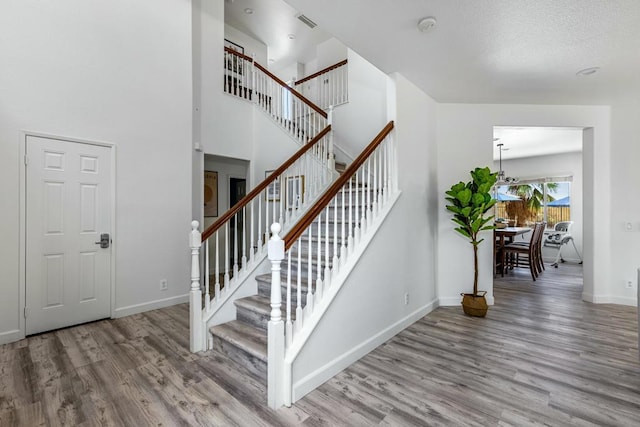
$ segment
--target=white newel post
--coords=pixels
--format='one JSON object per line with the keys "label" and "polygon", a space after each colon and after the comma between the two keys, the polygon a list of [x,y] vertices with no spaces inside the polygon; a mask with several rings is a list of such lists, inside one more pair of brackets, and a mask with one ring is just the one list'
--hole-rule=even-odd
{"label": "white newel post", "polygon": [[[335,171],[335,159],[333,143],[333,129],[329,133],[329,143],[328,152],[329,150],[328,159],[328,166],[330,171]],[[333,117],[333,106],[330,104],[328,114],[328,125],[332,125]]]}
{"label": "white newel post", "polygon": [[271,263],[272,278],[271,283],[271,315],[268,325],[268,382],[267,386],[268,390],[268,404],[270,408],[275,409],[281,407],[284,403],[284,389],[283,372],[285,352],[285,347],[284,324],[281,313],[281,263],[284,258],[284,242],[279,235],[281,228],[280,224],[274,222],[271,226],[272,235],[268,243],[268,258]]}
{"label": "white newel post", "polygon": [[199,280],[200,276],[199,253],[201,245],[201,234],[198,230],[199,222],[194,220],[191,224],[192,230],[190,233],[190,244],[192,261],[191,266],[190,310],[190,348],[191,352],[203,351],[205,341],[202,328],[202,293]]}

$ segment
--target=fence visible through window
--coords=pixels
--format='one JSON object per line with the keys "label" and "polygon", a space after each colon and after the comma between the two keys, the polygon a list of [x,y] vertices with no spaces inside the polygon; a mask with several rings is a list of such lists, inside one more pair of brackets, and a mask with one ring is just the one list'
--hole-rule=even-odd
{"label": "fence visible through window", "polygon": [[570,182],[564,181],[547,182],[541,181],[537,182],[533,181],[514,185],[506,185],[498,186],[495,192],[496,204],[495,217],[505,219],[513,226],[526,226],[535,222],[546,221],[548,227],[552,227],[558,222],[571,220]]}

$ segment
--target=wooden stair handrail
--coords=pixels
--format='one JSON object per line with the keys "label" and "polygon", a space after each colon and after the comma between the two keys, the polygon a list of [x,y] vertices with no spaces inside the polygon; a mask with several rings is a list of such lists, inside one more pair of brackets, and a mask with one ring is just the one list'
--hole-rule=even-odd
{"label": "wooden stair handrail", "polygon": [[229,53],[240,57],[249,61],[253,63],[255,67],[262,71],[264,73],[279,84],[282,87],[289,91],[293,95],[298,98],[304,103],[308,105],[308,106],[326,119],[328,118],[328,114],[323,110],[301,94],[294,89],[290,87],[283,81],[279,78],[273,74],[260,64],[256,62],[250,57],[246,55],[239,53],[225,46],[224,50]]}
{"label": "wooden stair handrail", "polygon": [[307,212],[294,226],[284,238],[285,244],[285,251],[290,249],[291,247],[312,223],[316,218],[340,190],[352,177],[381,143],[391,131],[394,127],[394,121],[390,121],[373,140],[349,166],[316,203]]}
{"label": "wooden stair handrail", "polygon": [[301,84],[325,73],[331,71],[340,67],[347,64],[348,60],[346,59],[344,60],[339,62],[314,73],[300,80],[295,82],[295,85]]}
{"label": "wooden stair handrail", "polygon": [[237,52],[230,48],[225,46],[224,49],[226,52],[240,57],[250,62],[253,62],[253,58],[242,53]]}
{"label": "wooden stair handrail", "polygon": [[317,135],[313,139],[303,146],[263,181],[251,191],[220,217],[202,233],[202,243],[219,229],[231,218],[257,196],[266,188],[291,165],[310,149],[326,135],[331,131],[331,125],[328,125]]}

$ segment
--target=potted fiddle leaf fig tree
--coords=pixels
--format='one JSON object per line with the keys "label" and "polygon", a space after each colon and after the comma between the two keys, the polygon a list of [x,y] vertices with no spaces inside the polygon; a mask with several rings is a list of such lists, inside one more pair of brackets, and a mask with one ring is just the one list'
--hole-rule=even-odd
{"label": "potted fiddle leaf fig tree", "polygon": [[495,201],[491,196],[491,190],[497,179],[497,173],[492,173],[489,168],[476,168],[470,172],[472,180],[466,183],[460,182],[452,186],[450,190],[446,191],[446,200],[450,203],[445,207],[454,214],[452,221],[457,224],[456,231],[468,239],[473,247],[474,261],[474,272],[473,293],[463,293],[462,305],[465,313],[472,316],[485,317],[488,308],[485,297],[487,291],[478,291],[478,245],[485,239],[478,239],[481,231],[495,229],[491,222],[493,216],[484,216],[486,212],[494,206]]}

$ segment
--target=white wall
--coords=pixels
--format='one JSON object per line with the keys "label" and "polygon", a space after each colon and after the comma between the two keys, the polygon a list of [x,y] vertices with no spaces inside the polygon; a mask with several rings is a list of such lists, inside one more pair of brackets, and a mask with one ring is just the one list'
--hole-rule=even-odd
{"label": "white wall", "polygon": [[267,46],[263,43],[253,38],[231,26],[225,23],[224,28],[224,38],[244,48],[244,54],[250,57],[254,57],[256,61],[264,67],[268,67],[267,58]]}
{"label": "white wall", "polygon": [[[297,390],[295,398],[301,397],[298,392],[304,389],[305,382],[313,382],[311,377],[331,374],[350,358],[362,356],[359,351],[369,351],[371,346],[387,332],[402,325],[401,329],[421,317],[436,306],[436,240],[437,220],[436,153],[436,103],[399,74],[393,76],[396,97],[391,102],[396,105],[395,118],[398,161],[401,166],[399,170],[399,187],[403,193],[342,288],[305,348],[300,353],[293,366],[293,380]],[[404,294],[409,294],[409,305],[404,304]],[[353,354],[343,354],[357,346]]]}
{"label": "white wall", "polygon": [[194,99],[194,140],[202,145],[204,152],[232,158],[250,159],[252,153],[253,127],[245,124],[252,120],[253,106],[248,102],[223,93],[223,71],[224,15],[224,3],[220,1],[207,1],[195,0],[194,5],[200,12],[194,11],[193,43],[194,67],[193,91],[198,95]]}
{"label": "white wall", "polygon": [[[611,276],[607,283],[611,302],[633,305],[637,304],[637,270],[640,266],[640,199],[637,188],[640,181],[640,139],[638,129],[638,119],[640,115],[640,104],[637,99],[637,94],[630,94],[630,99],[617,101],[612,108],[611,181],[610,191],[611,215],[611,244],[610,248],[611,258]],[[625,224],[631,221],[634,231],[626,231]],[[635,285],[635,289],[628,289],[624,286],[630,281]]]}
{"label": "white wall", "polygon": [[[386,99],[387,75],[351,50],[348,50],[348,80],[349,102],[335,108],[333,118],[334,142],[340,149],[344,150],[349,157],[354,158],[366,147],[387,123],[387,110]],[[337,156],[341,155],[337,151]]]}
{"label": "white wall", "polygon": [[[0,69],[0,182],[2,198],[0,229],[0,254],[2,277],[0,288],[0,342],[20,338],[19,261],[19,224],[23,217],[19,209],[19,156],[21,131],[33,131],[53,135],[112,143],[117,146],[116,229],[114,233],[116,271],[115,314],[121,315],[182,300],[189,288],[189,254],[187,242],[191,212],[191,30],[191,3],[180,0],[101,1],[89,0],[47,1],[24,0],[2,2],[0,9],[0,55],[2,62]],[[158,289],[160,278],[168,278],[169,290],[163,292]]]}
{"label": "white wall", "polygon": [[305,70],[308,75],[342,61],[348,57],[348,48],[338,40],[334,38],[331,38],[317,46],[317,53],[314,70],[310,68]]}
{"label": "white wall", "polygon": [[[611,279],[610,230],[610,108],[605,106],[492,105],[485,104],[438,104],[438,168],[439,208],[440,216],[438,237],[438,291],[441,304],[459,305],[459,293],[469,290],[472,284],[473,270],[471,250],[467,242],[453,231],[453,224],[445,208],[444,192],[455,182],[468,179],[468,171],[476,166],[493,165],[492,150],[493,126],[572,126],[586,128],[583,149],[583,234],[584,281],[583,300],[602,302],[609,301],[612,297],[607,284]],[[492,296],[492,249],[490,244],[482,244],[480,248],[480,289],[485,290]]]}
{"label": "white wall", "polygon": [[[582,194],[583,190],[582,179],[582,152],[573,152],[542,156],[503,160],[503,168],[509,176],[516,176],[522,179],[529,178],[538,178],[562,176],[572,176],[573,180],[570,185],[571,219],[574,223],[572,227],[571,234],[578,250],[582,255],[583,239],[583,221]],[[579,259],[571,245],[563,247],[563,259],[574,262],[579,262]],[[548,261],[556,260],[557,248],[543,247],[543,258]],[[500,168],[497,160],[493,165],[492,170],[496,171]]]}

